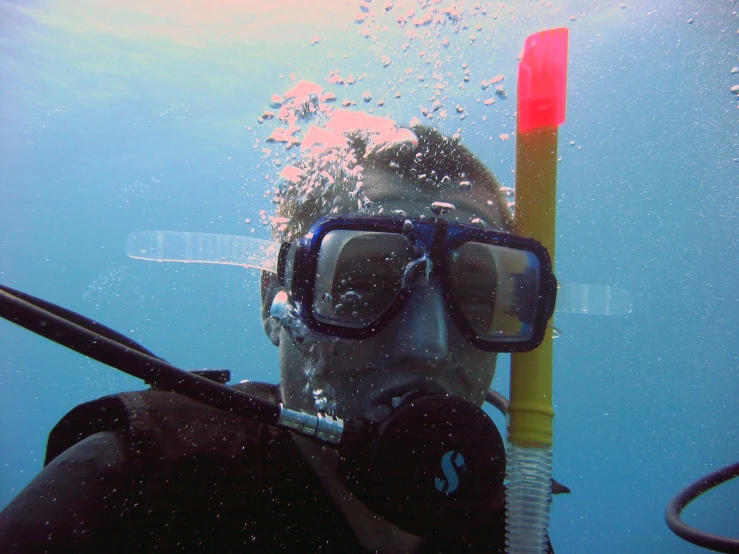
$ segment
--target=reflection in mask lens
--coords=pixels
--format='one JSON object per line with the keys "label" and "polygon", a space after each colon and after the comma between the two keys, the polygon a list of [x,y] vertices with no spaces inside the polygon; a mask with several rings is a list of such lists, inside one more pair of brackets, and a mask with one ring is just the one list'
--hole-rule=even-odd
{"label": "reflection in mask lens", "polygon": [[393,304],[401,290],[401,285],[405,268],[417,257],[414,246],[402,235],[391,233],[339,230],[328,232],[323,239],[318,259],[313,308],[316,319],[322,322],[357,328],[366,327],[375,321]]}
{"label": "reflection in mask lens", "polygon": [[449,254],[448,259],[454,296],[459,304],[463,317],[479,337],[492,341],[529,340],[532,336],[535,321],[540,269],[538,259],[529,252],[482,243],[468,242]]}

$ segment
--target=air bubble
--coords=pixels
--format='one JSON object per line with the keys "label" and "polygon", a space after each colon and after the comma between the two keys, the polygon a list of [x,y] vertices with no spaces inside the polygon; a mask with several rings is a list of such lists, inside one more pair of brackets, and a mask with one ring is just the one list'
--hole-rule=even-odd
{"label": "air bubble", "polygon": [[354,290],[349,290],[340,297],[340,301],[344,304],[351,306],[357,306],[362,300],[362,296]]}
{"label": "air bubble", "polygon": [[456,208],[454,204],[442,202],[433,202],[430,207],[432,212],[437,215],[440,215],[452,212]]}

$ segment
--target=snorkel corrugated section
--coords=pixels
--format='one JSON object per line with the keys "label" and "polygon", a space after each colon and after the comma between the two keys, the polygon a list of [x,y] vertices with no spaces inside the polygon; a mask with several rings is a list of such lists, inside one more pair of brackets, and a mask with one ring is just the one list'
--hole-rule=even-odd
{"label": "snorkel corrugated section", "polygon": [[[518,84],[518,127],[516,137],[516,185],[515,230],[517,234],[539,240],[548,250],[554,267],[555,253],[556,186],[558,126],[565,121],[568,30],[561,28],[536,33],[527,38],[519,67]],[[510,554],[538,554],[546,551],[551,500],[551,463],[553,439],[552,371],[553,335],[551,324],[543,343],[535,351],[512,354],[509,416],[508,421],[508,450],[506,505],[506,551]]]}

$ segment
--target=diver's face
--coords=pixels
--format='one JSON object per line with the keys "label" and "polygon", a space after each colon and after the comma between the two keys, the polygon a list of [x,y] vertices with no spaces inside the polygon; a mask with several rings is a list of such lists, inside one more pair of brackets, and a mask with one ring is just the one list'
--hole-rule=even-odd
{"label": "diver's face", "polygon": [[[429,280],[419,279],[415,285],[411,299],[391,323],[375,336],[363,340],[334,338],[313,333],[303,345],[297,345],[283,328],[280,333],[280,359],[282,395],[286,406],[311,410],[325,410],[343,417],[363,417],[380,420],[389,413],[393,399],[413,390],[454,394],[478,405],[482,403],[494,375],[497,354],[479,350],[465,340],[448,314],[438,279],[433,276]],[[373,215],[390,215],[400,210],[409,217],[431,216],[430,206],[435,202],[452,203],[456,208],[443,216],[448,220],[469,223],[476,218],[482,218],[490,229],[502,229],[495,205],[487,202],[493,199],[492,194],[473,184],[469,190],[462,190],[453,182],[434,189],[419,186],[414,182],[401,179],[389,171],[364,170],[364,190],[371,201]]]}

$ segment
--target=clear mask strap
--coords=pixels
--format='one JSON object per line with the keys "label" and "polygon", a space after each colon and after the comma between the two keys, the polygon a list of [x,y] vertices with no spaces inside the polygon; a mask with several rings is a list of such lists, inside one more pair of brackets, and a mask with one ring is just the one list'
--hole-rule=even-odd
{"label": "clear mask strap", "polygon": [[559,283],[555,308],[555,313],[567,313],[593,315],[626,315],[631,313],[633,309],[633,295],[627,290],[606,285],[597,285],[566,283]]}
{"label": "clear mask strap", "polygon": [[[230,265],[262,270],[276,273],[280,246],[279,242],[241,236],[205,233],[157,231],[131,233],[126,240],[126,254],[131,258],[149,261]],[[555,312],[595,315],[627,315],[633,311],[633,296],[629,291],[607,285],[599,285],[559,283]],[[432,268],[430,258],[425,254],[407,265],[404,272],[402,283],[404,289],[408,289],[423,270],[428,277]]]}
{"label": "clear mask strap", "polygon": [[241,236],[205,233],[157,231],[131,233],[126,239],[126,254],[131,258],[149,261],[230,265],[262,270],[276,273],[280,246],[279,242]]}

